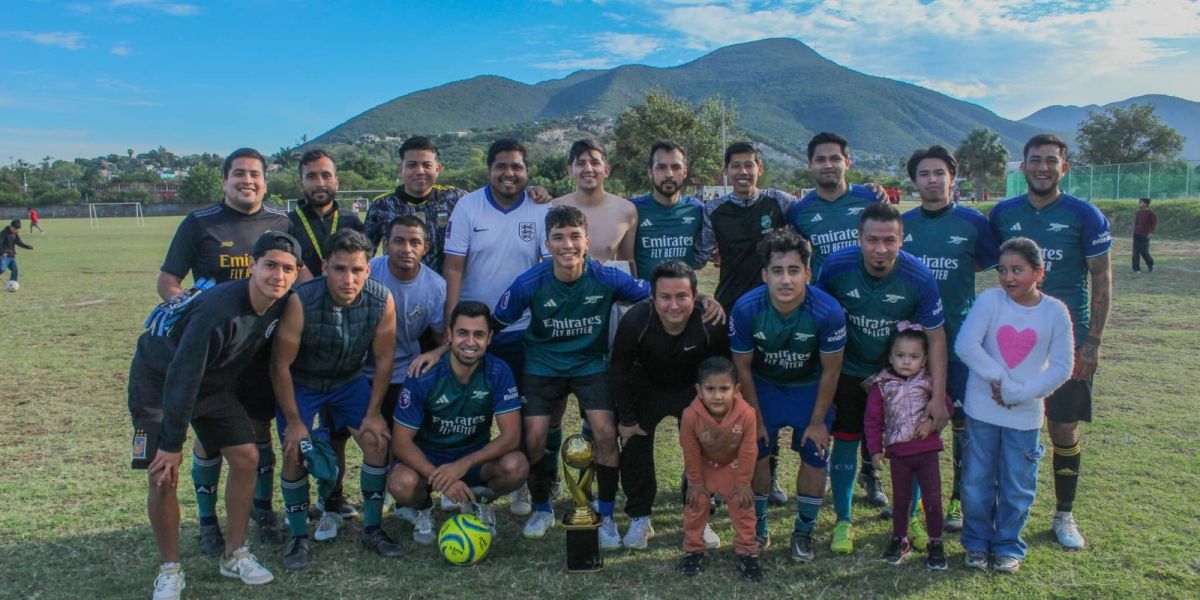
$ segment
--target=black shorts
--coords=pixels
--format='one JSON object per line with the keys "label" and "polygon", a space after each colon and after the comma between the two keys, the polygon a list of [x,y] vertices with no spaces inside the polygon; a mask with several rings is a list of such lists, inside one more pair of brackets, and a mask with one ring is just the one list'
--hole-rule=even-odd
{"label": "black shorts", "polygon": [[839,377],[833,402],[834,408],[834,417],[831,433],[842,434],[850,439],[860,439],[864,430],[865,411],[868,394],[861,384],[864,379],[843,373]]}
{"label": "black shorts", "polygon": [[524,393],[523,416],[550,416],[559,412],[565,404],[569,393],[574,393],[580,409],[584,411],[597,410],[614,410],[609,389],[609,376],[607,372],[574,377],[546,377],[528,374],[524,375]]}
{"label": "black shorts", "polygon": [[[253,424],[245,409],[232,392],[221,392],[198,398],[193,411],[191,426],[198,440],[207,452],[214,453],[226,447],[255,443]],[[136,469],[146,469],[157,453],[163,415],[162,406],[163,392],[162,381],[156,377],[135,374],[131,372],[128,393],[128,400],[134,432],[131,454],[131,468]]]}
{"label": "black shorts", "polygon": [[256,356],[255,363],[251,365],[238,377],[236,398],[244,407],[250,418],[259,422],[268,422],[275,418],[276,412],[276,406],[275,397],[269,374],[269,368],[265,363],[259,364],[261,360]]}
{"label": "black shorts", "polygon": [[1086,380],[1070,379],[1045,399],[1045,416],[1052,421],[1067,423],[1082,421],[1087,422],[1092,422],[1092,394],[1093,382],[1091,378]]}
{"label": "black shorts", "polygon": [[395,411],[399,395],[403,391],[404,383],[390,383],[381,404],[381,413],[386,422],[390,424],[394,422]]}

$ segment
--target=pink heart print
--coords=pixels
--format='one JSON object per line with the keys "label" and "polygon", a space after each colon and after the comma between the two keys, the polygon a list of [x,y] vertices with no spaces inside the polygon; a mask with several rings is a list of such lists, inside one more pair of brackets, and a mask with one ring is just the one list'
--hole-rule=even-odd
{"label": "pink heart print", "polygon": [[997,340],[1001,354],[1006,364],[1010,369],[1021,363],[1029,354],[1038,341],[1037,332],[1030,328],[1019,331],[1009,325],[1004,325],[997,331]]}

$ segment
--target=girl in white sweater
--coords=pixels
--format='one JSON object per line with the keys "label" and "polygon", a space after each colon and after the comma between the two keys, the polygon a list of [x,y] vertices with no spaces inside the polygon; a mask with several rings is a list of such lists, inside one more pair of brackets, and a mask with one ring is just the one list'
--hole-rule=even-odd
{"label": "girl in white sweater", "polygon": [[1038,462],[1045,451],[1038,438],[1043,419],[1043,399],[1067,380],[1073,370],[1074,346],[1070,317],[1065,304],[1039,291],[1045,272],[1041,249],[1029,238],[1014,238],[1001,245],[998,271],[1001,288],[987,290],[979,296],[959,332],[955,348],[963,363],[970,369],[964,405],[967,421],[961,498],[965,520],[961,536],[968,567],[988,569],[989,553],[995,557],[995,571],[1017,573],[1028,548],[1020,536],[1035,496]]}

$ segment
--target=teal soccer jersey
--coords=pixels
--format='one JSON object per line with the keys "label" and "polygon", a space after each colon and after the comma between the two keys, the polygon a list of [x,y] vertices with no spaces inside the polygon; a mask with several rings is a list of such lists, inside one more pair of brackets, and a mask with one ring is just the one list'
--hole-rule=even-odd
{"label": "teal soccer jersey", "polygon": [[957,334],[975,300],[975,271],[994,269],[998,261],[998,245],[985,216],[976,210],[958,205],[951,205],[940,211],[932,212],[918,207],[903,214],[904,232],[903,249],[923,262],[930,270],[936,279],[945,312],[946,335],[950,360],[958,360],[953,349]]}
{"label": "teal soccer jersey", "polygon": [[490,439],[493,416],[521,410],[520,400],[512,372],[505,362],[489,354],[485,356],[465,385],[458,380],[451,367],[449,354],[445,356],[427,372],[417,377],[408,379],[398,399],[394,415],[395,422],[401,426],[418,431],[413,440],[421,449],[449,449],[475,447],[486,444]]}
{"label": "teal soccer jersey", "polygon": [[681,196],[674,206],[667,207],[654,200],[651,194],[630,199],[637,209],[637,222],[634,253],[637,276],[647,279],[658,264],[671,260],[679,260],[694,268],[702,268],[703,262],[697,262],[696,249],[700,241],[703,224],[703,205],[696,199],[689,196]]}
{"label": "teal soccer jersey", "polygon": [[530,310],[531,320],[525,334],[525,373],[546,377],[576,377],[600,373],[607,369],[609,318],[614,301],[636,302],[650,297],[648,284],[617,269],[604,266],[586,257],[583,272],[579,279],[568,284],[554,277],[553,261],[544,261],[518,277],[501,297],[495,309],[495,318],[506,326],[517,321],[526,309]]}
{"label": "teal soccer jersey", "polygon": [[843,373],[864,379],[884,367],[888,339],[900,321],[910,321],[928,329],[942,327],[944,320],[942,305],[934,275],[921,261],[904,251],[899,251],[893,271],[881,279],[870,276],[862,262],[860,246],[855,245],[836,252],[828,258],[815,285],[834,297],[845,310],[848,333],[848,339],[843,361]]}
{"label": "teal soccer jersey", "polygon": [[752,368],[755,375],[771,383],[788,386],[817,384],[820,380],[822,369],[819,354],[829,354],[842,351],[846,342],[846,324],[843,311],[834,298],[812,285],[806,286],[804,301],[785,318],[771,304],[767,286],[763,285],[747,293],[735,305],[729,327],[731,352],[738,354],[753,353]]}
{"label": "teal soccer jersey", "polygon": [[812,244],[812,255],[810,267],[814,277],[818,274],[825,260],[833,253],[843,248],[857,244],[858,229],[861,216],[866,207],[879,202],[874,193],[867,187],[855,184],[849,186],[847,192],[831,203],[820,198],[815,191],[811,192],[789,210],[786,221]]}
{"label": "teal soccer jersey", "polygon": [[1111,236],[1109,222],[1100,210],[1090,203],[1067,194],[1061,194],[1058,199],[1040,210],[1033,207],[1026,194],[997,203],[990,213],[991,228],[999,240],[1004,241],[1016,237],[1029,237],[1042,248],[1046,270],[1043,291],[1065,303],[1069,310],[1073,321],[1076,344],[1081,344],[1088,334],[1090,320],[1088,260],[1108,253],[1111,249]]}

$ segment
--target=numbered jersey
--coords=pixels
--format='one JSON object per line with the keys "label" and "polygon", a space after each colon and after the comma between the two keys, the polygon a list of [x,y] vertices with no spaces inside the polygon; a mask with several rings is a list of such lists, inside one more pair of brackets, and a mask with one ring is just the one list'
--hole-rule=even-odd
{"label": "numbered jersey", "polygon": [[1111,235],[1108,219],[1093,204],[1064,193],[1048,206],[1037,210],[1024,195],[1000,202],[992,209],[989,220],[996,237],[1002,242],[1015,237],[1028,237],[1041,246],[1045,263],[1045,278],[1042,290],[1060,300],[1068,307],[1073,323],[1076,342],[1081,343],[1087,338],[1090,320],[1088,260],[1108,253],[1111,249]]}
{"label": "numbered jersey", "polygon": [[747,293],[736,304],[729,322],[731,352],[740,354],[753,353],[752,369],[755,374],[768,382],[780,385],[809,385],[818,383],[823,371],[819,354],[829,354],[842,351],[846,343],[846,323],[842,309],[834,298],[812,285],[806,285],[804,302],[787,316],[781,315],[771,304],[768,287],[763,285]]}

